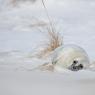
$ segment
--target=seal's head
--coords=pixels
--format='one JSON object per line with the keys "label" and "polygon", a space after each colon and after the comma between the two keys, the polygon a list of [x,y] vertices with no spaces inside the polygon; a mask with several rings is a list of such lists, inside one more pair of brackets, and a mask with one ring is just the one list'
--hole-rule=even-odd
{"label": "seal's head", "polygon": [[87,54],[81,47],[74,45],[67,45],[65,46],[65,45],[58,48],[54,51],[52,62],[53,65],[55,70],[59,71],[60,70],[68,69],[72,71],[78,71],[84,69],[86,69],[89,65],[89,59]]}

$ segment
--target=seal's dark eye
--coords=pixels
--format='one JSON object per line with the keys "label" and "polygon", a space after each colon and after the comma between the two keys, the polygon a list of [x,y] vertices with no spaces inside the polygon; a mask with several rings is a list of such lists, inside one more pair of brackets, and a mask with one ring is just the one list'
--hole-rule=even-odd
{"label": "seal's dark eye", "polygon": [[73,63],[76,64],[79,62],[76,60],[74,60]]}

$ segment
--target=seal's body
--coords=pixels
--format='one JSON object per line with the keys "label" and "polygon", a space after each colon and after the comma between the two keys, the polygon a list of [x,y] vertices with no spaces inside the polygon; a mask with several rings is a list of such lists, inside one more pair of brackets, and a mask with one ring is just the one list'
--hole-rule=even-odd
{"label": "seal's body", "polygon": [[74,45],[66,45],[59,47],[54,51],[52,59],[52,65],[53,65],[55,70],[59,71],[60,70],[67,69],[73,71],[77,71],[82,69],[86,69],[89,65],[89,59],[87,54],[84,49],[78,46]]}
{"label": "seal's body", "polygon": [[72,71],[78,71],[83,69],[87,69],[89,66],[89,59],[87,54],[84,49],[76,45],[65,45],[61,46],[55,49],[52,54],[51,58],[51,62],[49,62],[40,66],[40,70],[46,71],[44,70],[53,71],[59,71],[57,72],[61,71],[59,72]]}

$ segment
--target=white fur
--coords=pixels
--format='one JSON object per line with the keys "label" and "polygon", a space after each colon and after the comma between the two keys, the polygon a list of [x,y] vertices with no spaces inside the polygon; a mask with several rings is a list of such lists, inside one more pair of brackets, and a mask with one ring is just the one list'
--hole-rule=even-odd
{"label": "white fur", "polygon": [[54,64],[55,70],[58,71],[62,71],[62,69],[66,69],[72,64],[74,60],[78,60],[79,63],[83,64],[85,70],[89,65],[89,59],[87,54],[81,47],[74,45],[65,45],[63,46],[62,46],[56,49],[53,54],[52,62],[56,62],[56,64]]}

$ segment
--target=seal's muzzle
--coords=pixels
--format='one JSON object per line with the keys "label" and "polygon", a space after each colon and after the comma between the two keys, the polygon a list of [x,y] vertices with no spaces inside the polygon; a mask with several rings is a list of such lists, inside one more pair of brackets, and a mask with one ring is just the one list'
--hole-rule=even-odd
{"label": "seal's muzzle", "polygon": [[78,63],[78,61],[74,61],[73,63],[68,69],[72,71],[78,71],[83,69],[83,65]]}

